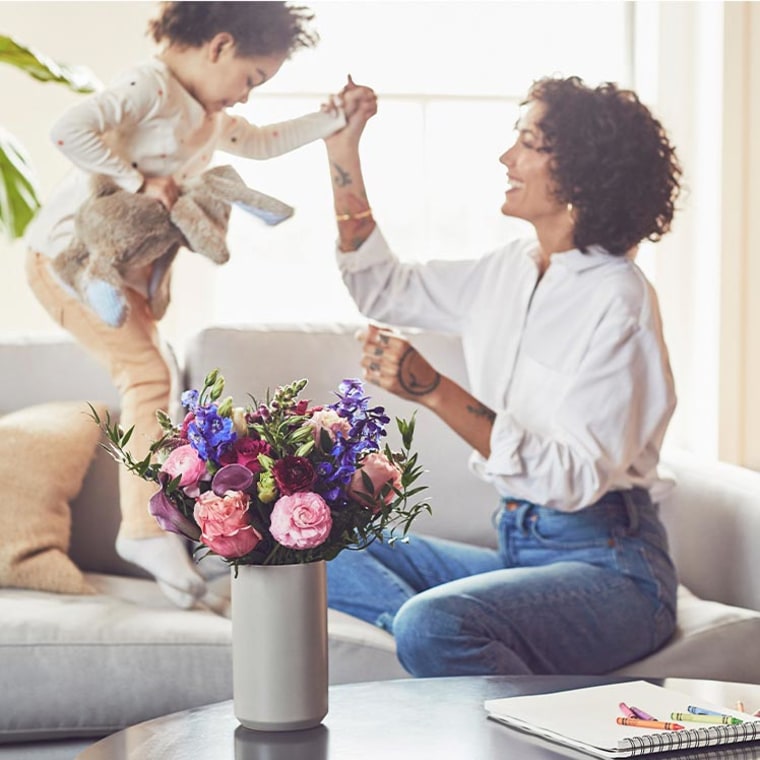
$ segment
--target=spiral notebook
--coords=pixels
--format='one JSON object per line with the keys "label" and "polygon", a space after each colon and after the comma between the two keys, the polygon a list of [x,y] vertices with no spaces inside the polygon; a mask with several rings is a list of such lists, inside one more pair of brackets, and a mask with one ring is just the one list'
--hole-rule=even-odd
{"label": "spiral notebook", "polygon": [[[741,742],[760,741],[760,719],[700,699],[697,703],[690,695],[643,681],[631,681],[546,694],[487,700],[484,705],[489,717],[508,726],[601,758],[619,758],[709,747],[729,747]],[[741,719],[742,723],[734,725],[718,725],[679,721],[685,728],[681,730],[664,730],[618,725],[615,720],[621,715],[620,702],[640,708],[659,720],[669,721],[671,713],[687,713],[689,705],[695,705]]]}

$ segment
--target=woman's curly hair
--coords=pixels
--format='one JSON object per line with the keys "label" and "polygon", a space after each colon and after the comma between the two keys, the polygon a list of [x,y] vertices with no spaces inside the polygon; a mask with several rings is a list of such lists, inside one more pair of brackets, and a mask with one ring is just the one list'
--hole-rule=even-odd
{"label": "woman's curly hair", "polygon": [[298,49],[315,47],[319,39],[318,33],[309,27],[315,15],[306,7],[273,0],[259,2],[162,2],[157,17],[149,22],[148,33],[156,42],[166,41],[184,47],[199,47],[219,33],[227,32],[235,39],[237,55],[242,57],[275,55],[284,53],[290,56]]}
{"label": "woman's curly hair", "polygon": [[681,166],[664,129],[634,92],[606,83],[590,88],[579,77],[559,78],[547,77],[534,82],[524,103],[539,102],[546,108],[539,122],[544,144],[551,155],[551,173],[556,185],[556,197],[563,203],[572,204],[574,221],[574,245],[584,251],[591,245],[601,245],[612,255],[623,255],[643,240],[657,241],[669,230],[680,190]]}

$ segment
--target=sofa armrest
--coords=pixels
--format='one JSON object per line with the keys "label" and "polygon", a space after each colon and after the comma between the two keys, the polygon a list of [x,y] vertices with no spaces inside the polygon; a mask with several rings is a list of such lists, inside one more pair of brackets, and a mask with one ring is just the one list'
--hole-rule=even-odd
{"label": "sofa armrest", "polygon": [[683,451],[667,450],[663,456],[663,474],[672,474],[678,485],[661,504],[661,513],[668,530],[671,548],[682,583],[700,597],[760,611],[760,576],[757,559],[760,554],[760,472],[725,463],[704,459]]}

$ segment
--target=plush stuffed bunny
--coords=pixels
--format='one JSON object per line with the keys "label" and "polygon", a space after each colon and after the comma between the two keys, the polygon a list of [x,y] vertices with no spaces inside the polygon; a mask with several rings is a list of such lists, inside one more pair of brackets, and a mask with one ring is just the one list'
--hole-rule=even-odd
{"label": "plush stuffed bunny", "polygon": [[293,208],[276,199],[249,188],[231,165],[212,168],[180,187],[180,196],[170,212],[153,198],[123,190],[109,177],[100,175],[93,178],[93,196],[80,207],[75,218],[76,238],[70,246],[55,257],[53,267],[59,278],[108,325],[118,327],[124,323],[129,307],[124,292],[123,274],[126,270],[153,265],[149,290],[149,303],[154,317],[160,320],[169,305],[169,267],[181,245],[220,265],[229,259],[226,234],[232,204],[242,207],[272,226],[293,215]]}

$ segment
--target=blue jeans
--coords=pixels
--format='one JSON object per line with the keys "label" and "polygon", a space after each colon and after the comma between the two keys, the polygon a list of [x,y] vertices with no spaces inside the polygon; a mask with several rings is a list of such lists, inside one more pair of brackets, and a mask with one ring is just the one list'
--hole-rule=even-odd
{"label": "blue jeans", "polygon": [[545,674],[592,674],[609,672],[653,652],[666,642],[675,629],[676,573],[668,553],[666,533],[646,489],[607,493],[599,502],[574,513],[565,513],[523,501],[503,500],[494,521],[498,531],[498,551],[414,534],[407,543],[389,544],[377,541],[364,551],[344,551],[328,564],[328,605],[385,628],[395,636],[400,663],[414,676]]}

